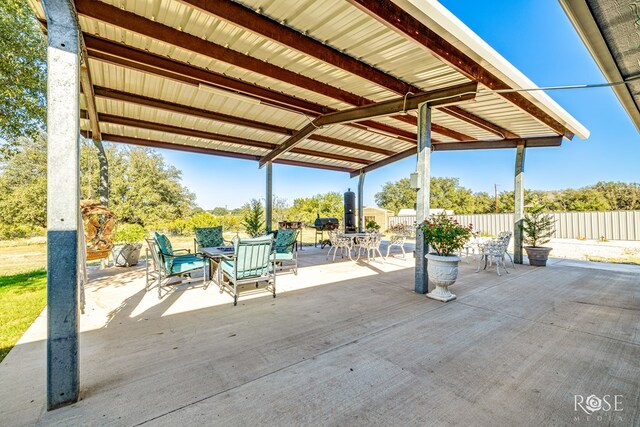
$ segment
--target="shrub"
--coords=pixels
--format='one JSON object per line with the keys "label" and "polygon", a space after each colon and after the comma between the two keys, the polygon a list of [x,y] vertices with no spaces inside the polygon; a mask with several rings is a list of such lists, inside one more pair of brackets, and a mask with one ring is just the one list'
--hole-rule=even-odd
{"label": "shrub", "polygon": [[472,225],[464,226],[460,225],[457,220],[452,219],[444,213],[437,215],[432,215],[418,227],[424,232],[425,241],[435,250],[438,255],[448,256],[463,248],[467,241],[470,239],[472,231]]}
{"label": "shrub", "polygon": [[265,223],[263,218],[264,212],[262,205],[260,201],[255,199],[252,199],[249,205],[249,211],[245,215],[243,219],[242,224],[244,226],[245,230],[251,237],[255,237],[259,235],[264,231]]}
{"label": "shrub", "polygon": [[121,223],[117,225],[116,232],[114,236],[114,243],[134,243],[141,242],[146,234],[147,234],[147,230],[139,224],[133,224]]}
{"label": "shrub", "polygon": [[366,222],[365,227],[366,230],[379,230],[380,228],[376,221],[372,220]]}
{"label": "shrub", "polygon": [[554,221],[553,216],[547,213],[544,213],[545,207],[535,202],[523,219],[523,224],[519,226],[524,233],[524,241],[529,245],[533,247],[538,247],[549,242],[554,233]]}

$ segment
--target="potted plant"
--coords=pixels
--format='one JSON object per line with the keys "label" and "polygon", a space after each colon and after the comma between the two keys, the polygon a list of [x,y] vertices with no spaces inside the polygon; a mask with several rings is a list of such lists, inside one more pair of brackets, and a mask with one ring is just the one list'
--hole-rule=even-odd
{"label": "potted plant", "polygon": [[365,230],[369,232],[372,232],[377,231],[380,229],[380,225],[377,224],[375,220],[369,220],[371,221],[367,221],[365,225]]}
{"label": "potted plant", "polygon": [[534,203],[525,216],[523,220],[523,224],[519,225],[524,235],[524,241],[529,245],[524,247],[527,253],[530,265],[535,266],[546,266],[549,255],[552,248],[550,247],[541,246],[549,242],[555,231],[554,225],[555,221],[551,215],[544,212],[545,206]]}
{"label": "potted plant", "polygon": [[425,241],[435,252],[430,252],[424,256],[428,259],[427,270],[429,279],[436,287],[432,292],[428,293],[427,297],[445,302],[451,301],[457,297],[447,289],[457,280],[460,257],[454,254],[462,249],[471,236],[472,230],[472,225],[464,226],[445,214],[441,213],[430,217],[419,226],[424,235]]}
{"label": "potted plant", "polygon": [[112,251],[115,266],[128,267],[138,263],[142,246],[141,242],[146,234],[146,230],[138,224],[119,224],[115,234],[114,240],[116,243]]}

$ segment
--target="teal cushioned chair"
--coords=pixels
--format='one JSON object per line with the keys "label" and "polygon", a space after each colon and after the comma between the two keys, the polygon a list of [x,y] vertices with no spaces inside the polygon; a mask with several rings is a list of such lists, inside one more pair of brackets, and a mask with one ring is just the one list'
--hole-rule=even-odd
{"label": "teal cushioned chair", "polygon": [[289,229],[279,228],[276,239],[274,243],[274,249],[276,253],[276,264],[282,268],[289,267],[297,276],[298,268],[297,251],[293,250],[298,237],[299,230],[295,229]]}
{"label": "teal cushioned chair", "polygon": [[[153,237],[145,239],[148,245],[146,276],[146,290],[150,290],[155,284],[158,288],[158,298],[162,298],[162,288],[169,284],[169,279],[176,277],[190,278],[190,273],[200,269],[204,271],[207,262],[199,253],[192,254],[187,250],[182,249],[174,250],[169,239],[165,235],[155,232]],[[153,266],[149,261],[149,252],[153,261]],[[187,252],[183,254],[177,255],[178,252]]]}
{"label": "teal cushioned chair", "polygon": [[273,235],[268,235],[255,238],[238,239],[234,239],[234,256],[228,256],[222,255],[220,266],[218,270],[218,282],[222,293],[225,288],[230,291],[234,299],[234,306],[237,305],[238,297],[238,286],[250,283],[255,283],[257,288],[258,282],[267,282],[267,288],[271,284],[271,289],[274,299],[276,295],[275,252],[273,249]]}
{"label": "teal cushioned chair", "polygon": [[224,246],[226,242],[227,243],[231,243],[233,242],[223,239],[223,233],[222,226],[218,226],[214,227],[209,227],[195,228],[194,231],[195,235],[194,242],[194,250],[197,252],[203,248]]}

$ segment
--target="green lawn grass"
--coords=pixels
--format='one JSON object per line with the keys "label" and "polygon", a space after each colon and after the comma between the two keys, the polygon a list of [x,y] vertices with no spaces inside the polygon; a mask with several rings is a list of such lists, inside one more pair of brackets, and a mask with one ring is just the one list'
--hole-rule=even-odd
{"label": "green lawn grass", "polygon": [[0,363],[15,344],[38,316],[46,305],[46,273],[43,269],[35,271],[7,276],[0,276]]}

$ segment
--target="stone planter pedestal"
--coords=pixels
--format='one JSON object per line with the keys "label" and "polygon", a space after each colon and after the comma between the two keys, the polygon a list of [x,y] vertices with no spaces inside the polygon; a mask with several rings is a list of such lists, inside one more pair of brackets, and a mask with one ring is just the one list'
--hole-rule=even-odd
{"label": "stone planter pedestal", "polygon": [[457,256],[442,256],[431,253],[424,256],[428,259],[427,269],[429,280],[437,287],[425,296],[441,301],[446,302],[456,299],[456,295],[452,294],[448,288],[456,281],[458,273],[458,264],[461,258]]}

